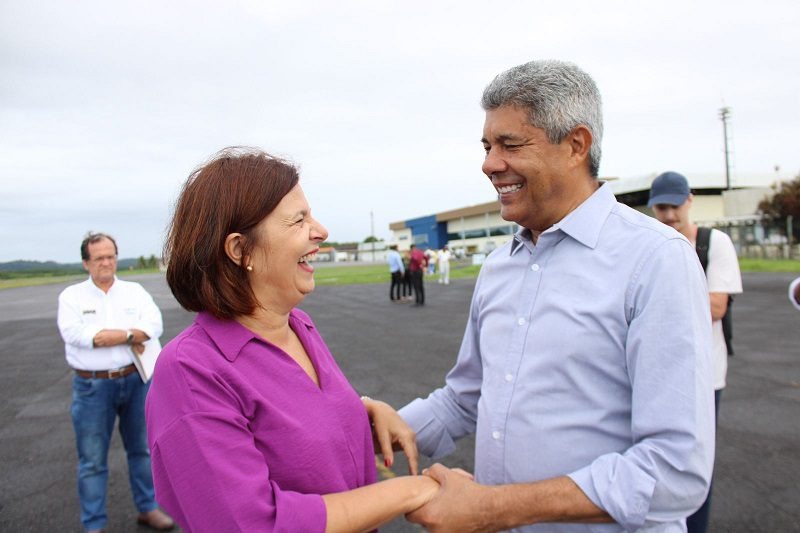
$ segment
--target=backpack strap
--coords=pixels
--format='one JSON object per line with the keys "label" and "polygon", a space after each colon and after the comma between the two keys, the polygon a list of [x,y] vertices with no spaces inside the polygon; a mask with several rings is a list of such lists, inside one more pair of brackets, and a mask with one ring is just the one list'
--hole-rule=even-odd
{"label": "backpack strap", "polygon": [[734,356],[734,350],[732,342],[733,335],[732,330],[732,313],[731,308],[733,301],[733,295],[728,295],[728,301],[726,313],[722,319],[723,334],[726,344],[728,356]]}
{"label": "backpack strap", "polygon": [[[708,260],[708,254],[710,246],[710,242],[711,228],[703,227],[698,227],[696,239],[696,251],[704,272],[707,270]],[[722,318],[723,335],[725,340],[728,355],[732,356],[734,353],[732,342],[732,319],[731,306],[733,302],[733,296],[728,294],[728,301],[726,313]]]}
{"label": "backpack strap", "polygon": [[696,251],[704,272],[707,270],[708,260],[708,254],[710,243],[711,228],[703,227],[698,227],[696,239]]}

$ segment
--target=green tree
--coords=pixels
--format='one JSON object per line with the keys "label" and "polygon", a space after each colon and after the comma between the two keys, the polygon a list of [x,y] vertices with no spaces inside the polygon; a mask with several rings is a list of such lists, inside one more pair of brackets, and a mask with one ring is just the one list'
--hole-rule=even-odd
{"label": "green tree", "polygon": [[376,242],[380,242],[380,240],[376,237],[373,235],[366,237],[363,242],[366,243]]}
{"label": "green tree", "polygon": [[147,268],[151,269],[155,269],[158,268],[158,261],[155,255],[151,254],[150,258],[147,261]]}
{"label": "green tree", "polygon": [[139,269],[146,269],[147,267],[147,263],[144,257],[145,256],[140,256],[137,261],[137,265],[136,268]]}
{"label": "green tree", "polygon": [[800,173],[793,180],[785,182],[779,182],[772,185],[773,194],[760,202],[758,208],[765,222],[784,228],[786,227],[787,219],[790,215],[793,218],[794,236],[796,240],[800,237]]}

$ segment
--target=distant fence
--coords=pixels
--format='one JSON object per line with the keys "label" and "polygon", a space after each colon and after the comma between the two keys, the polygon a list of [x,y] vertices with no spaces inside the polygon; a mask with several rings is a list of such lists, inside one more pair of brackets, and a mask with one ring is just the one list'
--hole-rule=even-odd
{"label": "distant fence", "polygon": [[788,226],[773,224],[767,222],[750,220],[743,223],[715,224],[714,228],[726,233],[730,236],[739,257],[763,259],[800,259],[800,224],[794,223],[790,220]]}

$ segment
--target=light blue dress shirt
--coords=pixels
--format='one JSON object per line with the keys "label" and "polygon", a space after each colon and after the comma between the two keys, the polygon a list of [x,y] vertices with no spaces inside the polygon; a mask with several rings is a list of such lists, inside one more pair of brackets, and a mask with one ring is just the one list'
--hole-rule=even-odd
{"label": "light blue dress shirt", "polygon": [[390,250],[387,254],[387,258],[391,274],[398,271],[404,274],[404,268],[401,256],[398,252],[394,250]]}
{"label": "light blue dress shirt", "polygon": [[476,432],[475,480],[485,484],[521,483],[568,475],[594,503],[612,516],[617,524],[547,524],[525,527],[519,531],[685,531],[684,518],[701,505],[708,489],[714,454],[714,432],[710,310],[705,279],[693,246],[675,230],[616,201],[610,187],[605,185],[557,224],[541,234],[535,246],[527,229],[486,258],[474,291],[470,315],[456,364],[447,376],[445,386],[403,408],[400,413],[417,433],[419,450],[435,459],[454,451],[454,439]]}

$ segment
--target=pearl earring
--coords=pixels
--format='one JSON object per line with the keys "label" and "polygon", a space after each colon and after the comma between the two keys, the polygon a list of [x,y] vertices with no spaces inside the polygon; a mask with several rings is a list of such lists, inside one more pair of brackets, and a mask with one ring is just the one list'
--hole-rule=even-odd
{"label": "pearl earring", "polygon": [[246,268],[246,269],[248,272],[252,272],[253,271],[253,267],[250,265],[249,264]]}

